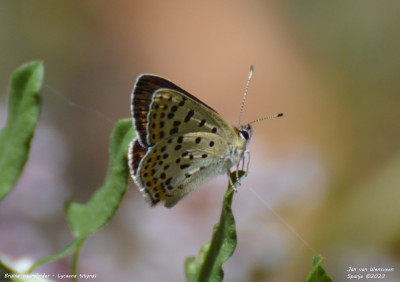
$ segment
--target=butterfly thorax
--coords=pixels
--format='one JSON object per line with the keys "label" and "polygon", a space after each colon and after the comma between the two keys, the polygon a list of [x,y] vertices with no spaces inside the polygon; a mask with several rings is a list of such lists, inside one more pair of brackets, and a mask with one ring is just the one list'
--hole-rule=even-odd
{"label": "butterfly thorax", "polygon": [[245,154],[247,144],[249,141],[252,135],[252,128],[249,124],[247,125],[239,125],[238,127],[234,127],[237,138],[233,142],[231,145],[231,153],[229,157],[232,166],[233,165],[237,165],[243,158],[244,152]]}

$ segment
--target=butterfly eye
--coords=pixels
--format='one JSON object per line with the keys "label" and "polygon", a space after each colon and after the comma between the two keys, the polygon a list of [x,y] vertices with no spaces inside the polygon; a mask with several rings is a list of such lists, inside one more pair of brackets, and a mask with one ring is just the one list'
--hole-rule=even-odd
{"label": "butterfly eye", "polygon": [[250,137],[248,132],[245,130],[241,130],[240,133],[241,138],[245,140],[249,140]]}
{"label": "butterfly eye", "polygon": [[250,125],[249,124],[239,129],[239,133],[241,138],[244,140],[248,141],[250,138],[252,133],[252,129]]}

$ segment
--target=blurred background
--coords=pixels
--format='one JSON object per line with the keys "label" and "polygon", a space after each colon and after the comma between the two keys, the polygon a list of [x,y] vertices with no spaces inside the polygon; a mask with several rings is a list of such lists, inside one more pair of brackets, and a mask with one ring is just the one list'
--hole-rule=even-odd
{"label": "blurred background", "polygon": [[[35,260],[61,250],[73,239],[64,216],[64,203],[71,198],[84,203],[103,182],[108,160],[109,135],[116,121],[130,116],[130,93],[136,76],[143,72],[158,74],[170,79],[218,111],[230,124],[236,124],[250,65],[256,66],[243,116],[244,122],[283,111],[284,118],[256,123],[249,149],[252,153],[249,173],[233,200],[233,209],[237,225],[238,246],[232,258],[224,265],[225,281],[303,281],[311,268],[312,257],[316,251],[325,257],[323,265],[335,281],[346,281],[348,267],[376,267],[395,268],[394,272],[386,273],[386,281],[399,281],[400,243],[400,57],[400,2],[396,1],[228,1],[106,1],[102,0],[68,1],[0,1],[0,126],[4,124],[7,115],[6,98],[10,74],[21,64],[36,59],[45,60],[45,80],[42,93],[43,105],[41,117],[32,146],[30,159],[16,188],[0,205],[0,255],[13,260],[28,258]],[[85,243],[79,261],[79,272],[98,276],[96,281],[184,281],[184,259],[197,254],[202,244],[210,240],[213,225],[217,222],[227,182],[226,176],[220,176],[203,185],[172,209],[148,207],[131,180],[129,190],[113,219]],[[39,267],[38,272],[69,274],[70,258]]]}

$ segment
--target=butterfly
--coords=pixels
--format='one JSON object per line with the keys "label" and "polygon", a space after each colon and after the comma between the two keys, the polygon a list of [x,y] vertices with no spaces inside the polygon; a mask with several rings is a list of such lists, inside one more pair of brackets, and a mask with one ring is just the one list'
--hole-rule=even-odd
{"label": "butterfly", "polygon": [[[151,74],[141,74],[137,78],[133,88],[131,99],[131,112],[133,120],[133,125],[138,135],[131,143],[128,150],[128,158],[131,176],[145,199],[152,207],[162,201],[166,207],[171,208],[181,199],[204,182],[219,174],[228,174],[229,178],[233,166],[239,167],[239,163],[244,161],[247,145],[252,135],[252,129],[251,124],[257,121],[282,116],[281,114],[259,119],[245,125],[240,124],[240,117],[238,126],[231,126],[213,109],[186,91],[165,78]],[[240,116],[243,109],[249,84],[253,71],[252,65],[241,107]]]}

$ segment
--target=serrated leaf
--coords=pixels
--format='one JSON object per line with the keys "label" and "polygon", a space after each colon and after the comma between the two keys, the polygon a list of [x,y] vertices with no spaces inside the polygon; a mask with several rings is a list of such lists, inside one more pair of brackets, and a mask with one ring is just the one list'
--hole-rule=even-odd
{"label": "serrated leaf", "polygon": [[[219,223],[215,224],[211,242],[204,244],[199,252],[197,260],[193,257],[187,258],[185,262],[185,270],[187,281],[191,282],[210,281],[222,281],[224,276],[222,267],[223,263],[231,257],[236,247],[237,240],[236,239],[236,230],[234,217],[231,208],[233,193],[232,187],[229,187],[224,197],[222,210]],[[236,171],[231,176],[232,182],[236,182]],[[245,174],[242,170],[239,173],[239,179]]]}
{"label": "serrated leaf", "polygon": [[321,267],[322,257],[318,254],[314,256],[313,263],[313,268],[307,277],[306,282],[332,282],[332,280],[327,274],[325,270]]}
{"label": "serrated leaf", "polygon": [[41,87],[44,74],[44,67],[42,61],[35,61],[23,65],[16,70],[12,75],[9,88],[8,105],[8,118],[5,126],[0,132],[0,201],[12,190],[22,172],[29,155],[30,146],[39,117],[40,111],[40,96],[39,92]]}

